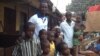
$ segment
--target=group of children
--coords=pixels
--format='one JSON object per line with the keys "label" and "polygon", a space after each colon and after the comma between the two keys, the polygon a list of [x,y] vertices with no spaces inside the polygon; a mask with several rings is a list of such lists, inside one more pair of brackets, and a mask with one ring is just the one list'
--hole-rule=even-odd
{"label": "group of children", "polygon": [[[70,51],[66,43],[64,41],[63,43],[63,38],[64,38],[60,30],[60,28],[56,27],[55,27],[47,31],[44,29],[40,30],[39,33],[38,38],[34,37],[33,37],[35,29],[35,25],[33,23],[27,22],[29,23],[25,24],[23,33],[21,37],[17,40],[16,46],[15,46],[13,51],[12,56],[71,56]],[[76,27],[73,40],[74,48],[74,56],[78,56],[79,53],[85,53],[82,51],[78,49],[80,49],[79,44],[80,46],[80,41],[82,40],[81,35],[83,34],[80,29]],[[97,45],[94,52],[98,53],[99,55],[100,53],[100,40],[98,40]],[[85,52],[87,52],[86,50]]]}
{"label": "group of children", "polygon": [[47,30],[43,29],[39,31],[39,36],[38,34],[39,37],[38,38],[34,37],[33,38],[35,27],[36,26],[32,23],[28,22],[29,23],[25,24],[23,33],[21,37],[19,37],[19,39],[15,42],[17,42],[15,46],[13,51],[12,56],[70,56],[70,52],[68,48],[66,43],[62,41],[63,37],[63,35],[61,33],[59,28],[55,28],[55,27],[50,30],[46,31]]}
{"label": "group of children", "polygon": [[[83,41],[85,38],[84,37],[85,35],[83,30],[85,29],[85,26],[82,24],[81,23],[79,20],[76,20],[74,28],[74,32],[73,41],[73,48],[74,54],[72,55],[77,56],[81,56],[82,55],[86,56],[86,55],[89,56],[93,56],[90,54],[94,54],[94,56],[100,56],[100,37],[98,41],[97,39],[97,43],[94,47],[93,45],[88,49],[82,50],[86,47],[83,47],[83,43],[84,45]],[[82,54],[80,55],[78,54]],[[93,36],[92,35],[92,37],[93,37]]]}
{"label": "group of children", "polygon": [[55,28],[54,26],[54,28],[48,31],[44,30],[45,29],[40,30],[39,35],[41,48],[42,51],[41,56],[70,56],[70,52],[66,43],[62,41],[63,39],[63,35],[61,33],[59,28]]}

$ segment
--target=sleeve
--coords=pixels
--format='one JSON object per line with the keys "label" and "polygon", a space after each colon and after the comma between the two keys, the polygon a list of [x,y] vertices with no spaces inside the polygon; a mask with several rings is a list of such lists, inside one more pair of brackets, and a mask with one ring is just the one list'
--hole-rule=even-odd
{"label": "sleeve", "polygon": [[16,45],[18,46],[15,46],[13,51],[12,56],[22,56],[22,52],[21,54],[22,51],[20,47],[21,46]]}
{"label": "sleeve", "polygon": [[30,18],[28,21],[28,22],[32,22],[30,23],[36,24],[36,15],[34,15],[31,17]]}
{"label": "sleeve", "polygon": [[76,23],[73,21],[73,28],[74,28]]}

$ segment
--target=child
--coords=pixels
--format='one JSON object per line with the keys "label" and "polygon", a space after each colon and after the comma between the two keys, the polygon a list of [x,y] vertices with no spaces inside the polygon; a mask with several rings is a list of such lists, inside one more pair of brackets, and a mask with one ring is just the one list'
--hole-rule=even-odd
{"label": "child", "polygon": [[44,29],[43,29],[39,31],[39,35],[40,41],[47,39],[47,31]]}
{"label": "child", "polygon": [[48,40],[44,40],[42,41],[41,42],[41,48],[43,52],[42,52],[41,56],[50,56],[50,42]]}
{"label": "child", "polygon": [[57,49],[59,53],[57,56],[70,56],[70,50],[68,48],[67,44],[64,42],[62,42],[58,44]]}
{"label": "child", "polygon": [[56,46],[61,42],[62,42],[63,38],[63,34],[62,36],[61,32],[59,28],[56,28],[55,33],[55,37],[54,41]]}
{"label": "child", "polygon": [[34,33],[35,27],[33,23],[28,22],[28,23],[24,25],[24,35],[21,40],[20,38],[21,41],[18,43],[19,44],[15,46],[12,56],[37,56],[37,45],[35,41],[34,40],[36,39],[33,39],[33,35]]}
{"label": "child", "polygon": [[54,56],[55,52],[55,48],[54,37],[54,32],[50,31],[49,31],[48,35],[48,39],[50,43],[50,56]]}

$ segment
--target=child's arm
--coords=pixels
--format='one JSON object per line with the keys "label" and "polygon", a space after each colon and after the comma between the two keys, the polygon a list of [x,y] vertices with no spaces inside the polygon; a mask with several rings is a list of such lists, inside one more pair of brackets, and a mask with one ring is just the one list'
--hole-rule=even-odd
{"label": "child's arm", "polygon": [[21,51],[22,53],[21,46],[20,45],[16,45],[14,48],[13,53],[12,51],[12,56],[22,56],[22,55]]}

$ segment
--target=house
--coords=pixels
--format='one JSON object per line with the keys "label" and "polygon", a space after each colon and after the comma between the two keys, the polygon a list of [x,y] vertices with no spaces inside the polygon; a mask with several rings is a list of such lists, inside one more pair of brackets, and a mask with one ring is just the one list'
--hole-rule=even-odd
{"label": "house", "polygon": [[[36,13],[36,11],[39,11],[38,7],[39,8],[40,1],[38,0],[0,0],[0,56],[12,56],[13,45],[15,45],[15,44],[16,39],[20,36],[19,33],[20,35],[22,28],[23,30],[23,25],[27,22],[30,17]],[[49,18],[53,18],[48,20],[50,20],[49,23],[49,27],[57,23],[57,19],[56,21],[58,14],[56,17],[52,12],[52,3],[48,0],[47,0],[49,5],[49,11],[48,15],[49,13]],[[55,14],[57,14],[56,12]]]}
{"label": "house", "polygon": [[17,33],[18,35],[22,27],[22,25],[26,23],[30,16],[33,16],[31,15],[35,14],[36,11],[38,11],[39,4],[39,0],[1,0],[3,1],[0,0],[0,56],[12,56],[13,44],[14,46],[16,38],[18,38]]}

